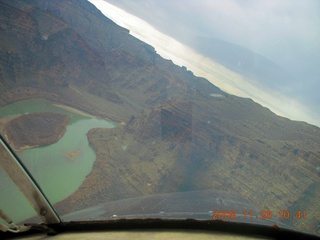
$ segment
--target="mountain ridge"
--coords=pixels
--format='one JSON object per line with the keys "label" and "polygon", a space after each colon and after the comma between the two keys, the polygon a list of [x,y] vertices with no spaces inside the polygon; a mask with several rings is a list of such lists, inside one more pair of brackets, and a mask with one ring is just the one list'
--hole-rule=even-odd
{"label": "mountain ridge", "polygon": [[233,71],[245,76],[250,81],[269,88],[270,89],[281,89],[285,86],[293,82],[296,82],[295,76],[289,73],[266,57],[242,46],[217,39],[206,37],[195,36],[190,40],[193,44],[193,48],[202,54],[214,60]]}

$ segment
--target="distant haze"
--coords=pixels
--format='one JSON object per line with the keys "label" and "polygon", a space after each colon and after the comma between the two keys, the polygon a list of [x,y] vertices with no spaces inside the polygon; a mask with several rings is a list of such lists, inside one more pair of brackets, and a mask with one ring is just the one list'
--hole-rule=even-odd
{"label": "distant haze", "polygon": [[[100,10],[104,9],[104,14],[123,27],[128,28],[133,35],[154,46],[159,54],[164,57],[172,59],[176,64],[185,66],[197,75],[205,77],[223,90],[233,94],[245,97],[250,97],[278,114],[292,119],[305,121],[320,126],[320,96],[318,92],[320,85],[320,1],[314,0],[271,0],[267,1],[237,0],[220,1],[204,0],[195,1],[187,0],[182,1],[178,0],[139,0],[135,1],[123,0],[108,0],[107,2],[114,4],[129,13],[114,9],[108,11],[108,7],[102,7],[103,0],[91,0]],[[287,77],[279,78],[283,81],[272,77],[266,81],[259,79],[250,79],[228,72],[228,68],[223,70],[225,76],[217,80],[218,72],[213,73],[200,74],[205,71],[203,65],[208,64],[210,48],[210,41],[217,44],[217,40],[250,50],[260,56],[264,56],[285,72]],[[192,64],[188,59],[192,60],[198,52],[207,57],[200,60],[201,64],[197,66],[195,59]],[[139,21],[128,12],[146,21]],[[172,36],[171,40],[165,39],[165,35]],[[172,45],[171,49],[167,46],[163,49],[164,45]],[[156,29],[165,34],[156,33]],[[203,42],[198,40],[207,40],[207,44]],[[163,50],[168,55],[163,56]],[[181,53],[169,52],[175,50]],[[187,55],[184,60],[183,52]],[[151,24],[155,29],[151,31]],[[184,48],[183,44],[190,47]]]}

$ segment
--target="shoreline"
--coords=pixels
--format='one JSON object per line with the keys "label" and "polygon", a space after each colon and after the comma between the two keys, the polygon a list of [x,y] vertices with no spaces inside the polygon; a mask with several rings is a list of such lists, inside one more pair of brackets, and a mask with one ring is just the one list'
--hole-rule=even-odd
{"label": "shoreline", "polygon": [[86,113],[77,109],[76,109],[72,107],[67,106],[62,104],[54,104],[56,103],[52,104],[52,105],[61,109],[63,109],[76,114],[87,117],[92,118],[96,118],[96,117],[88,113]]}
{"label": "shoreline", "polygon": [[4,132],[3,131],[3,136],[5,140],[9,145],[10,146],[12,147],[15,153],[20,153],[24,151],[24,150],[33,149],[31,148],[39,147],[39,145],[26,145],[22,147],[19,147],[15,146],[14,142],[10,141],[6,133]]}

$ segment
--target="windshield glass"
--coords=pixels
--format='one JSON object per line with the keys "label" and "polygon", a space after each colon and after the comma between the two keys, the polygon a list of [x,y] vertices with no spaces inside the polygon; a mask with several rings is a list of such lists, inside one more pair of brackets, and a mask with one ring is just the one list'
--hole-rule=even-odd
{"label": "windshield glass", "polygon": [[[31,175],[63,221],[146,218],[209,219],[272,225],[320,235],[319,201],[320,197],[320,108],[319,102],[320,48],[320,3],[316,1],[242,1],[238,0],[218,1],[156,1],[144,0],[136,1],[116,0],[46,1],[0,0],[0,130],[1,136]],[[9,194],[0,194],[0,208],[12,217],[15,222],[40,221],[16,185],[10,181],[5,171],[0,168],[1,191]]]}

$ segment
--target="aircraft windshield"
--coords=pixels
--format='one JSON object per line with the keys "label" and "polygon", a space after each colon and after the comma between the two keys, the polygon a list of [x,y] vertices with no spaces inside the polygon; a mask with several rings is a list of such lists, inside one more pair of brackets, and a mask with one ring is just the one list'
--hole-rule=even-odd
{"label": "aircraft windshield", "polygon": [[[72,221],[132,218],[208,219],[265,224],[320,235],[320,110],[319,106],[320,18],[320,6],[318,1],[242,1],[238,0],[218,1],[158,1],[94,0],[86,1],[0,0],[0,129],[2,148],[12,152],[11,159],[19,158],[22,170],[31,174],[31,179],[45,196],[41,201],[47,200],[62,221]],[[20,181],[11,181],[12,173],[1,159],[0,178],[1,188],[0,209],[10,215],[15,222],[42,222],[31,206]],[[1,152],[0,157],[8,156]]]}

